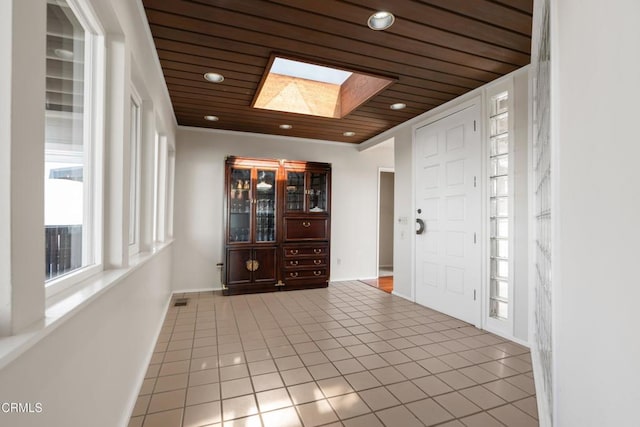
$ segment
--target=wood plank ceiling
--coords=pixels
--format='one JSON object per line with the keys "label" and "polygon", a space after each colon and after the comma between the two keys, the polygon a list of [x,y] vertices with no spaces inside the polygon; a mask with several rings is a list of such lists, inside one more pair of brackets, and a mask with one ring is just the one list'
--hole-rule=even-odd
{"label": "wood plank ceiling", "polygon": [[[177,120],[180,125],[359,143],[414,117],[529,63],[533,0],[271,0],[142,0],[168,87]],[[255,109],[250,106],[273,52],[332,66],[396,78],[396,82],[341,119],[320,117]],[[373,31],[367,27],[367,18],[379,9],[391,12],[397,17],[394,26],[384,31]],[[202,75],[207,72],[216,72],[225,76],[224,82],[217,84],[206,82]],[[407,104],[404,110],[391,110],[389,105],[400,102]],[[220,119],[215,122],[204,121],[204,115],[215,115]],[[285,123],[294,126],[287,130],[278,127]],[[355,132],[355,136],[344,136],[343,132]]]}

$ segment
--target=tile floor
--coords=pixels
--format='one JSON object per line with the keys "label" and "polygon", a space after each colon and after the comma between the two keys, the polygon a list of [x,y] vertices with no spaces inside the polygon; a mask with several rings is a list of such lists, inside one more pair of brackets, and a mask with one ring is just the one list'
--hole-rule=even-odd
{"label": "tile floor", "polygon": [[529,352],[526,348],[477,329],[463,322],[358,282],[339,282],[322,289],[225,297],[213,292],[175,295],[190,298],[188,306],[169,309],[130,421],[129,427],[261,426],[269,427],[310,426],[445,426],[449,427],[510,426],[538,426],[534,384]]}

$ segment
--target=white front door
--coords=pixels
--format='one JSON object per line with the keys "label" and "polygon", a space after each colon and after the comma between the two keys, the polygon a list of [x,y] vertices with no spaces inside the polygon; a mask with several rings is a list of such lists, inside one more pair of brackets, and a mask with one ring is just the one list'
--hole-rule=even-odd
{"label": "white front door", "polygon": [[415,132],[416,173],[415,198],[417,228],[424,222],[424,232],[415,235],[415,279],[415,302],[476,325],[480,323],[481,252],[480,248],[481,204],[480,178],[481,162],[481,141],[479,125],[480,107],[476,104],[442,119],[419,128]]}

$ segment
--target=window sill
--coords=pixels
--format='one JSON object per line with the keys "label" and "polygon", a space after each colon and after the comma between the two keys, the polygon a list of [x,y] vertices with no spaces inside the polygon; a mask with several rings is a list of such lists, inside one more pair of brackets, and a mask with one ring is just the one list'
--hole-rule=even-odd
{"label": "window sill", "polygon": [[24,330],[20,333],[9,337],[0,338],[0,369],[2,369],[81,310],[108,290],[115,286],[172,244],[172,240],[156,245],[151,251],[137,254],[131,257],[129,267],[120,269],[104,270],[61,292],[47,299],[44,318]]}

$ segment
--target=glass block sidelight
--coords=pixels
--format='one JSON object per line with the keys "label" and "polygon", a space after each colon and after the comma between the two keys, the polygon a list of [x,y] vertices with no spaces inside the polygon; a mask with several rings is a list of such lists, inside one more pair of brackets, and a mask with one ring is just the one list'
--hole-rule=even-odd
{"label": "glass block sidelight", "polygon": [[490,107],[490,143],[489,176],[490,219],[490,316],[499,319],[509,319],[509,241],[510,236],[509,187],[510,168],[509,159],[509,129],[508,92],[503,92],[491,98]]}
{"label": "glass block sidelight", "polygon": [[541,411],[541,422],[550,426],[554,411],[553,402],[553,361],[552,318],[553,305],[552,294],[552,245],[553,233],[552,224],[553,212],[551,203],[553,174],[551,167],[552,152],[551,148],[553,143],[550,131],[550,67],[551,63],[550,36],[550,0],[543,0],[536,3],[534,13],[532,46],[533,104],[533,145],[532,156],[534,197],[533,201],[534,225],[533,236],[535,240],[533,255],[534,317],[535,335],[531,338],[536,341],[532,347],[534,359],[539,361],[541,375],[540,386],[535,388],[540,395]]}

